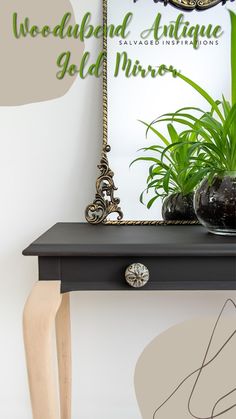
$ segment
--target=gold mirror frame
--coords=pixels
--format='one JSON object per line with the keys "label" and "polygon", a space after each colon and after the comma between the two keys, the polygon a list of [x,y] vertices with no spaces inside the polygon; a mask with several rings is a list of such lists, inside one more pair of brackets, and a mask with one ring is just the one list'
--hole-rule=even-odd
{"label": "gold mirror frame", "polygon": [[[103,50],[105,54],[103,64],[103,133],[102,150],[100,164],[97,166],[100,172],[100,174],[96,181],[96,192],[94,201],[85,208],[85,217],[87,222],[94,225],[98,224],[115,225],[195,225],[200,224],[196,221],[175,221],[137,220],[133,221],[123,220],[123,213],[120,204],[120,199],[114,195],[118,189],[115,185],[113,180],[114,174],[109,165],[108,154],[111,150],[108,140],[108,100],[107,77],[107,36],[104,34],[103,41]],[[166,6],[168,3],[183,10],[192,10],[196,9],[204,11],[221,3],[225,4],[227,0],[197,0],[162,0]],[[107,27],[107,5],[109,0],[103,0],[103,26]],[[109,215],[116,213],[117,215],[117,220],[108,220]],[[135,3],[140,0],[134,0]],[[160,0],[154,0],[156,3]]]}

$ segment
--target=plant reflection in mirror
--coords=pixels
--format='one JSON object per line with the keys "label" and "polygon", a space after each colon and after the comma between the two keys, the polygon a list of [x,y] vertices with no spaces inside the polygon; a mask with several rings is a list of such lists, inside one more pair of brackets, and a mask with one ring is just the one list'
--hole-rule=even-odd
{"label": "plant reflection in mirror", "polygon": [[[187,220],[191,221],[196,219],[193,207],[193,192],[195,188],[203,178],[207,172],[201,165],[197,159],[193,165],[190,158],[193,157],[189,150],[192,149],[192,134],[188,132],[181,134],[181,140],[184,143],[173,149],[172,145],[180,142],[180,136],[171,122],[167,124],[168,133],[168,137],[163,135],[155,126],[156,121],[150,124],[140,121],[147,127],[146,132],[146,137],[150,131],[156,135],[163,145],[153,145],[141,149],[145,154],[137,158],[130,164],[140,161],[145,161],[150,163],[147,180],[146,179],[147,186],[140,196],[140,202],[144,204],[146,194],[149,198],[147,204],[147,208],[150,208],[159,197],[164,200],[162,209],[162,213],[164,220]],[[196,154],[194,148],[192,153]]]}

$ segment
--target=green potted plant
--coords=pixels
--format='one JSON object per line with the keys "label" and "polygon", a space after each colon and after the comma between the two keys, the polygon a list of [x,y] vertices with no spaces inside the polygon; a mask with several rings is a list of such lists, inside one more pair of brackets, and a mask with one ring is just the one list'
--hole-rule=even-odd
{"label": "green potted plant", "polygon": [[[200,222],[212,233],[234,235],[236,234],[236,14],[229,10],[231,21],[231,67],[232,87],[231,102],[227,101],[223,96],[221,101],[213,99],[204,89],[181,73],[177,73],[177,77],[192,86],[198,93],[202,95],[210,107],[207,111],[190,107],[180,110],[173,114],[167,114],[160,118],[156,122],[169,121],[183,125],[186,129],[182,133],[177,141],[166,147],[164,154],[169,153],[170,149],[176,150],[183,146],[186,142],[186,138],[187,132],[191,137],[192,143],[189,150],[191,163],[195,165],[196,160],[201,161],[202,166],[207,172],[207,176],[202,182],[196,191],[194,201],[195,212]],[[198,150],[198,156],[194,155],[193,150]],[[200,112],[200,116],[195,114]]]}
{"label": "green potted plant", "polygon": [[[171,149],[171,145],[179,142],[179,135],[171,122],[167,126],[169,135],[169,139],[154,127],[155,121],[152,124],[142,123],[147,126],[146,136],[150,129],[161,141],[163,145],[153,145],[141,149],[146,154],[135,159],[131,164],[141,160],[150,163],[147,180],[146,179],[147,186],[140,196],[140,200],[144,205],[144,198],[147,193],[149,197],[147,204],[147,209],[151,207],[159,197],[163,200],[162,209],[162,216],[165,221],[197,221],[193,205],[193,190],[206,173],[206,169],[201,168],[201,164],[197,159],[194,165],[191,161],[191,153],[189,152],[192,145],[190,136],[193,134],[185,133],[181,138],[183,144],[176,149]],[[195,155],[196,153],[193,149]]]}

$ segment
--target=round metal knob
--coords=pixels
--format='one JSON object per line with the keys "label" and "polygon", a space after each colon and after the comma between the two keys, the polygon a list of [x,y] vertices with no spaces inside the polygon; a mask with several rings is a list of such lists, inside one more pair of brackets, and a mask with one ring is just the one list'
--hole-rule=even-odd
{"label": "round metal knob", "polygon": [[149,272],[148,268],[144,265],[140,263],[135,263],[127,267],[125,274],[125,278],[128,284],[133,287],[136,288],[141,288],[146,285],[149,279]]}

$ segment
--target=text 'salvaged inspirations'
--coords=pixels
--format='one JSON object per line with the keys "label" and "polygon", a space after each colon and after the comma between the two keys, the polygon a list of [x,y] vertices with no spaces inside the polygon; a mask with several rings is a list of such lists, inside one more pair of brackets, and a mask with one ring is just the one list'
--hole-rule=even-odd
{"label": "text 'salvaged inspirations'", "polygon": [[[35,38],[40,36],[44,38],[52,37],[56,37],[60,39],[71,38],[77,39],[83,42],[90,38],[101,39],[104,35],[108,37],[120,39],[120,44],[129,42],[128,39],[132,33],[132,25],[135,21],[135,17],[133,13],[129,12],[124,15],[122,22],[118,25],[111,24],[107,26],[97,25],[92,24],[92,14],[88,11],[83,17],[80,24],[71,25],[71,20],[72,16],[70,12],[65,13],[60,22],[54,28],[47,25],[40,27],[34,23],[32,24],[29,17],[20,19],[16,11],[13,15],[12,26],[13,34],[16,39],[20,39],[28,37]],[[223,35],[223,30],[221,26],[212,24],[204,25],[200,23],[194,25],[187,19],[183,13],[179,13],[175,21],[168,22],[164,22],[161,13],[157,13],[153,22],[150,22],[150,26],[142,29],[140,33],[140,40],[135,42],[153,42],[157,43],[164,39],[168,39],[175,43],[186,42],[197,50],[202,39],[217,40]],[[101,77],[103,64],[105,54],[104,50],[100,52],[95,62],[91,63],[91,55],[89,51],[85,51],[80,64],[72,63],[71,51],[64,51],[58,56],[56,64],[57,68],[56,72],[56,76],[60,81],[66,76],[74,76],[79,75],[82,80],[89,76]],[[178,71],[172,67],[161,64],[153,63],[145,67],[140,63],[139,59],[131,60],[126,52],[117,52],[114,72],[114,76],[117,77],[122,73],[127,77],[135,77],[139,76],[143,78],[150,77],[154,78],[167,72],[171,71],[173,75]]]}

